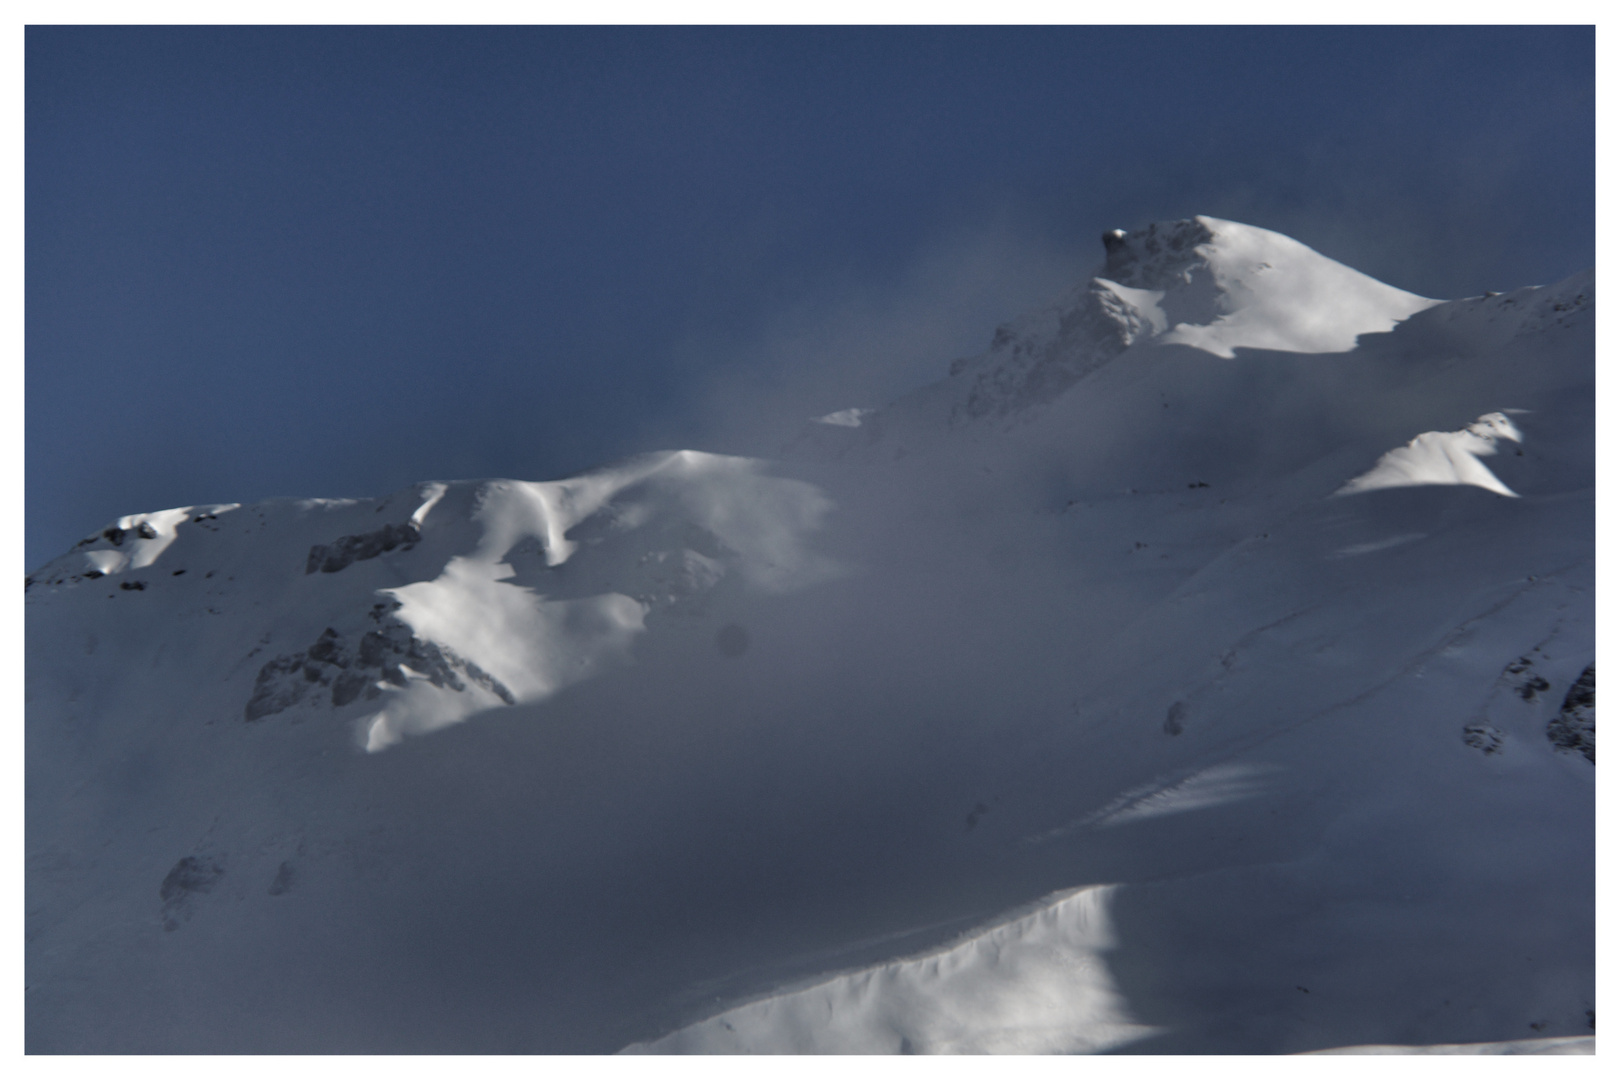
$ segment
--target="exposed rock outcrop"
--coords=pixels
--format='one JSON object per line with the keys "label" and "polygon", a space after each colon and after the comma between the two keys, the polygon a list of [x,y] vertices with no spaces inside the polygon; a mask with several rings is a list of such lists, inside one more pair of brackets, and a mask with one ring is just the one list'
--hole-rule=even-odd
{"label": "exposed rock outcrop", "polygon": [[380,605],[370,614],[376,625],[352,642],[331,626],[306,650],[276,657],[261,668],[253,694],[244,709],[244,719],[252,723],[306,701],[320,705],[320,698],[328,698],[332,707],[341,708],[361,697],[378,698],[385,683],[404,687],[412,676],[424,679],[436,686],[463,693],[470,683],[482,687],[509,705],[516,701],[509,689],[475,664],[434,643],[417,637],[407,625],[388,614],[388,605]]}
{"label": "exposed rock outcrop", "polygon": [[309,553],[305,573],[312,574],[318,570],[325,573],[336,573],[354,562],[370,559],[397,548],[408,550],[420,539],[420,530],[413,521],[400,524],[389,524],[370,532],[340,537],[330,545],[313,545]]}
{"label": "exposed rock outcrop", "polygon": [[1547,729],[1547,737],[1559,750],[1578,751],[1595,765],[1595,663],[1586,668],[1568,692],[1559,715],[1550,722]]}

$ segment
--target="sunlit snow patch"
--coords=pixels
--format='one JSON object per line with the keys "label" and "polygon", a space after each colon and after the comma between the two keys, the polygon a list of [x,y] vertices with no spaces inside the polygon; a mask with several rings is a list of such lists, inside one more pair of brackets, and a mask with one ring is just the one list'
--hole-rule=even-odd
{"label": "sunlit snow patch", "polygon": [[814,418],[812,422],[827,425],[849,427],[860,427],[864,418],[876,410],[868,408],[850,408]]}
{"label": "sunlit snow patch", "polygon": [[537,701],[627,659],[631,642],[644,628],[645,608],[629,597],[613,593],[576,600],[549,601],[530,590],[496,581],[466,559],[455,559],[440,578],[391,590],[403,605],[395,615],[423,639],[447,646],[458,656],[472,658],[512,694],[513,703],[482,687],[472,686],[460,692],[434,686],[428,678],[408,671],[404,688],[392,687],[388,707],[365,721],[365,749],[374,752],[397,742],[406,735],[429,732],[462,721],[473,713],[504,704]]}
{"label": "sunlit snow patch", "polygon": [[1188,345],[1230,359],[1238,347],[1302,353],[1336,353],[1354,349],[1358,335],[1385,331],[1414,314],[1438,303],[1383,283],[1339,263],[1280,233],[1201,215],[1190,220],[1154,225],[1136,232],[1115,231],[1104,237],[1109,259],[1099,283],[1112,292],[1133,323],[1132,339],[1146,335],[1165,343]]}
{"label": "sunlit snow patch", "polygon": [[1484,415],[1464,429],[1451,432],[1428,432],[1418,435],[1407,444],[1383,454],[1372,470],[1347,482],[1334,495],[1347,495],[1387,488],[1430,485],[1466,485],[1477,486],[1507,497],[1518,497],[1478,459],[1496,454],[1498,439],[1522,442],[1521,433],[1509,418],[1500,411]]}
{"label": "sunlit snow patch", "polygon": [[193,507],[189,506],[154,512],[128,515],[120,518],[95,539],[114,545],[83,551],[84,569],[104,575],[111,575],[130,569],[139,569],[151,566],[176,539],[176,526],[188,521],[194,511],[206,516],[214,516],[239,508],[239,503]]}
{"label": "sunlit snow patch", "polygon": [[1055,1054],[1101,1052],[1152,1034],[1158,1030],[1132,1021],[1103,957],[1115,944],[1108,912],[1114,886],[1094,886],[1066,892],[1034,913],[971,936],[949,948],[847,974],[814,986],[749,1003],[649,1043],[632,1044],[624,1053]]}
{"label": "sunlit snow patch", "polygon": [[1193,249],[1206,263],[1188,274],[1180,299],[1186,310],[1166,312],[1177,323],[1159,340],[1198,348],[1231,359],[1237,347],[1304,353],[1339,353],[1354,349],[1358,335],[1386,331],[1412,315],[1440,303],[1393,287],[1323,256],[1290,237],[1253,226],[1202,216],[1193,219],[1209,231],[1211,239]]}
{"label": "sunlit snow patch", "polygon": [[[488,708],[540,700],[625,661],[649,611],[662,601],[638,589],[651,572],[701,592],[733,573],[744,586],[766,594],[792,591],[836,575],[839,567],[806,547],[806,535],[817,527],[832,504],[811,484],[766,475],[758,461],[687,451],[647,455],[566,480],[552,482],[490,481],[482,486],[472,520],[484,530],[472,553],[451,558],[436,578],[380,591],[400,605],[391,614],[419,639],[490,676],[489,685],[453,690],[407,672],[404,686],[378,684],[388,699],[383,709],[362,721],[362,741],[369,752],[383,749],[405,736],[440,729]],[[681,521],[718,544],[719,559],[688,551],[650,551],[634,540],[610,547],[601,570],[607,588],[595,595],[558,600],[515,580],[514,554],[538,550],[547,568],[561,567],[577,554],[583,541],[570,533],[595,518],[604,537],[627,537],[653,522]],[[411,520],[419,523],[445,492],[435,484]]]}

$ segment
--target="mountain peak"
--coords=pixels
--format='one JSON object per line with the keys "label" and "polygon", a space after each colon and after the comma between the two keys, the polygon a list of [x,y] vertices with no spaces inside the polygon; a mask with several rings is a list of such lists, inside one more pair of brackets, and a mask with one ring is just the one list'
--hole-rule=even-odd
{"label": "mountain peak", "polygon": [[1229,359],[1237,347],[1306,353],[1347,352],[1361,333],[1384,332],[1408,317],[1439,302],[1389,286],[1323,255],[1292,238],[1269,230],[1201,215],[1189,220],[1152,225],[1134,234],[1116,230],[1103,236],[1107,259],[1100,281],[1134,290],[1133,300],[1144,320],[1165,328],[1159,339],[1164,344],[1186,344]]}
{"label": "mountain peak", "polygon": [[1076,382],[1134,345],[1185,345],[1227,360],[1240,348],[1315,354],[1348,352],[1361,334],[1386,332],[1415,313],[1440,303],[1379,282],[1275,231],[1199,215],[1192,219],[1155,223],[1137,231],[1112,230],[1101,236],[1107,258],[1097,274],[1058,304],[999,327],[988,354],[956,366],[953,375],[967,375],[953,410],[959,418],[1007,415],[1055,399]]}
{"label": "mountain peak", "polygon": [[1145,289],[1163,289],[1184,278],[1192,267],[1204,261],[1198,249],[1214,240],[1213,219],[1197,217],[1186,220],[1150,224],[1147,228],[1132,233],[1122,229],[1112,230],[1101,236],[1107,257],[1101,276],[1129,287]]}

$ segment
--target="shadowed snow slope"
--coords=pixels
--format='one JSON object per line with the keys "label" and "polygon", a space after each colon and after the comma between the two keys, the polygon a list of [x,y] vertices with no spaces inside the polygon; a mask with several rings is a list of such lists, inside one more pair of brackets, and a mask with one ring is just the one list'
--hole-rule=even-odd
{"label": "shadowed snow slope", "polygon": [[[382,499],[277,501],[129,515],[29,576],[27,587],[27,1045],[32,1052],[1291,1052],[1578,1039],[1593,1032],[1593,277],[1438,305],[1388,288],[1265,231],[1202,217],[1106,238],[1107,264],[1065,304],[1008,325],[984,355],[883,410],[833,413],[776,464],[690,452],[649,455],[566,480],[426,482]],[[1581,738],[1549,738],[1567,699],[1580,701]]]}

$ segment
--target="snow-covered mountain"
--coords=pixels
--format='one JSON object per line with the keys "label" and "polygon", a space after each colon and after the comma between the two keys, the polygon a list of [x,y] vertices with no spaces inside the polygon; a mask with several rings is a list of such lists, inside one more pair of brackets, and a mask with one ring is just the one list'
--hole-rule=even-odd
{"label": "snow-covered mountain", "polygon": [[647,455],[562,481],[428,481],[387,497],[191,507],[123,517],[27,578],[28,1044],[30,1051],[1269,1052],[1491,1042],[1511,1051],[1590,1049],[1594,1010],[1593,277],[1444,303],[1395,290],[1269,231],[1203,217],[1105,236],[1106,264],[1062,302],[1000,328],[987,352],[893,404],[861,403],[806,425],[774,463],[688,451]]}

